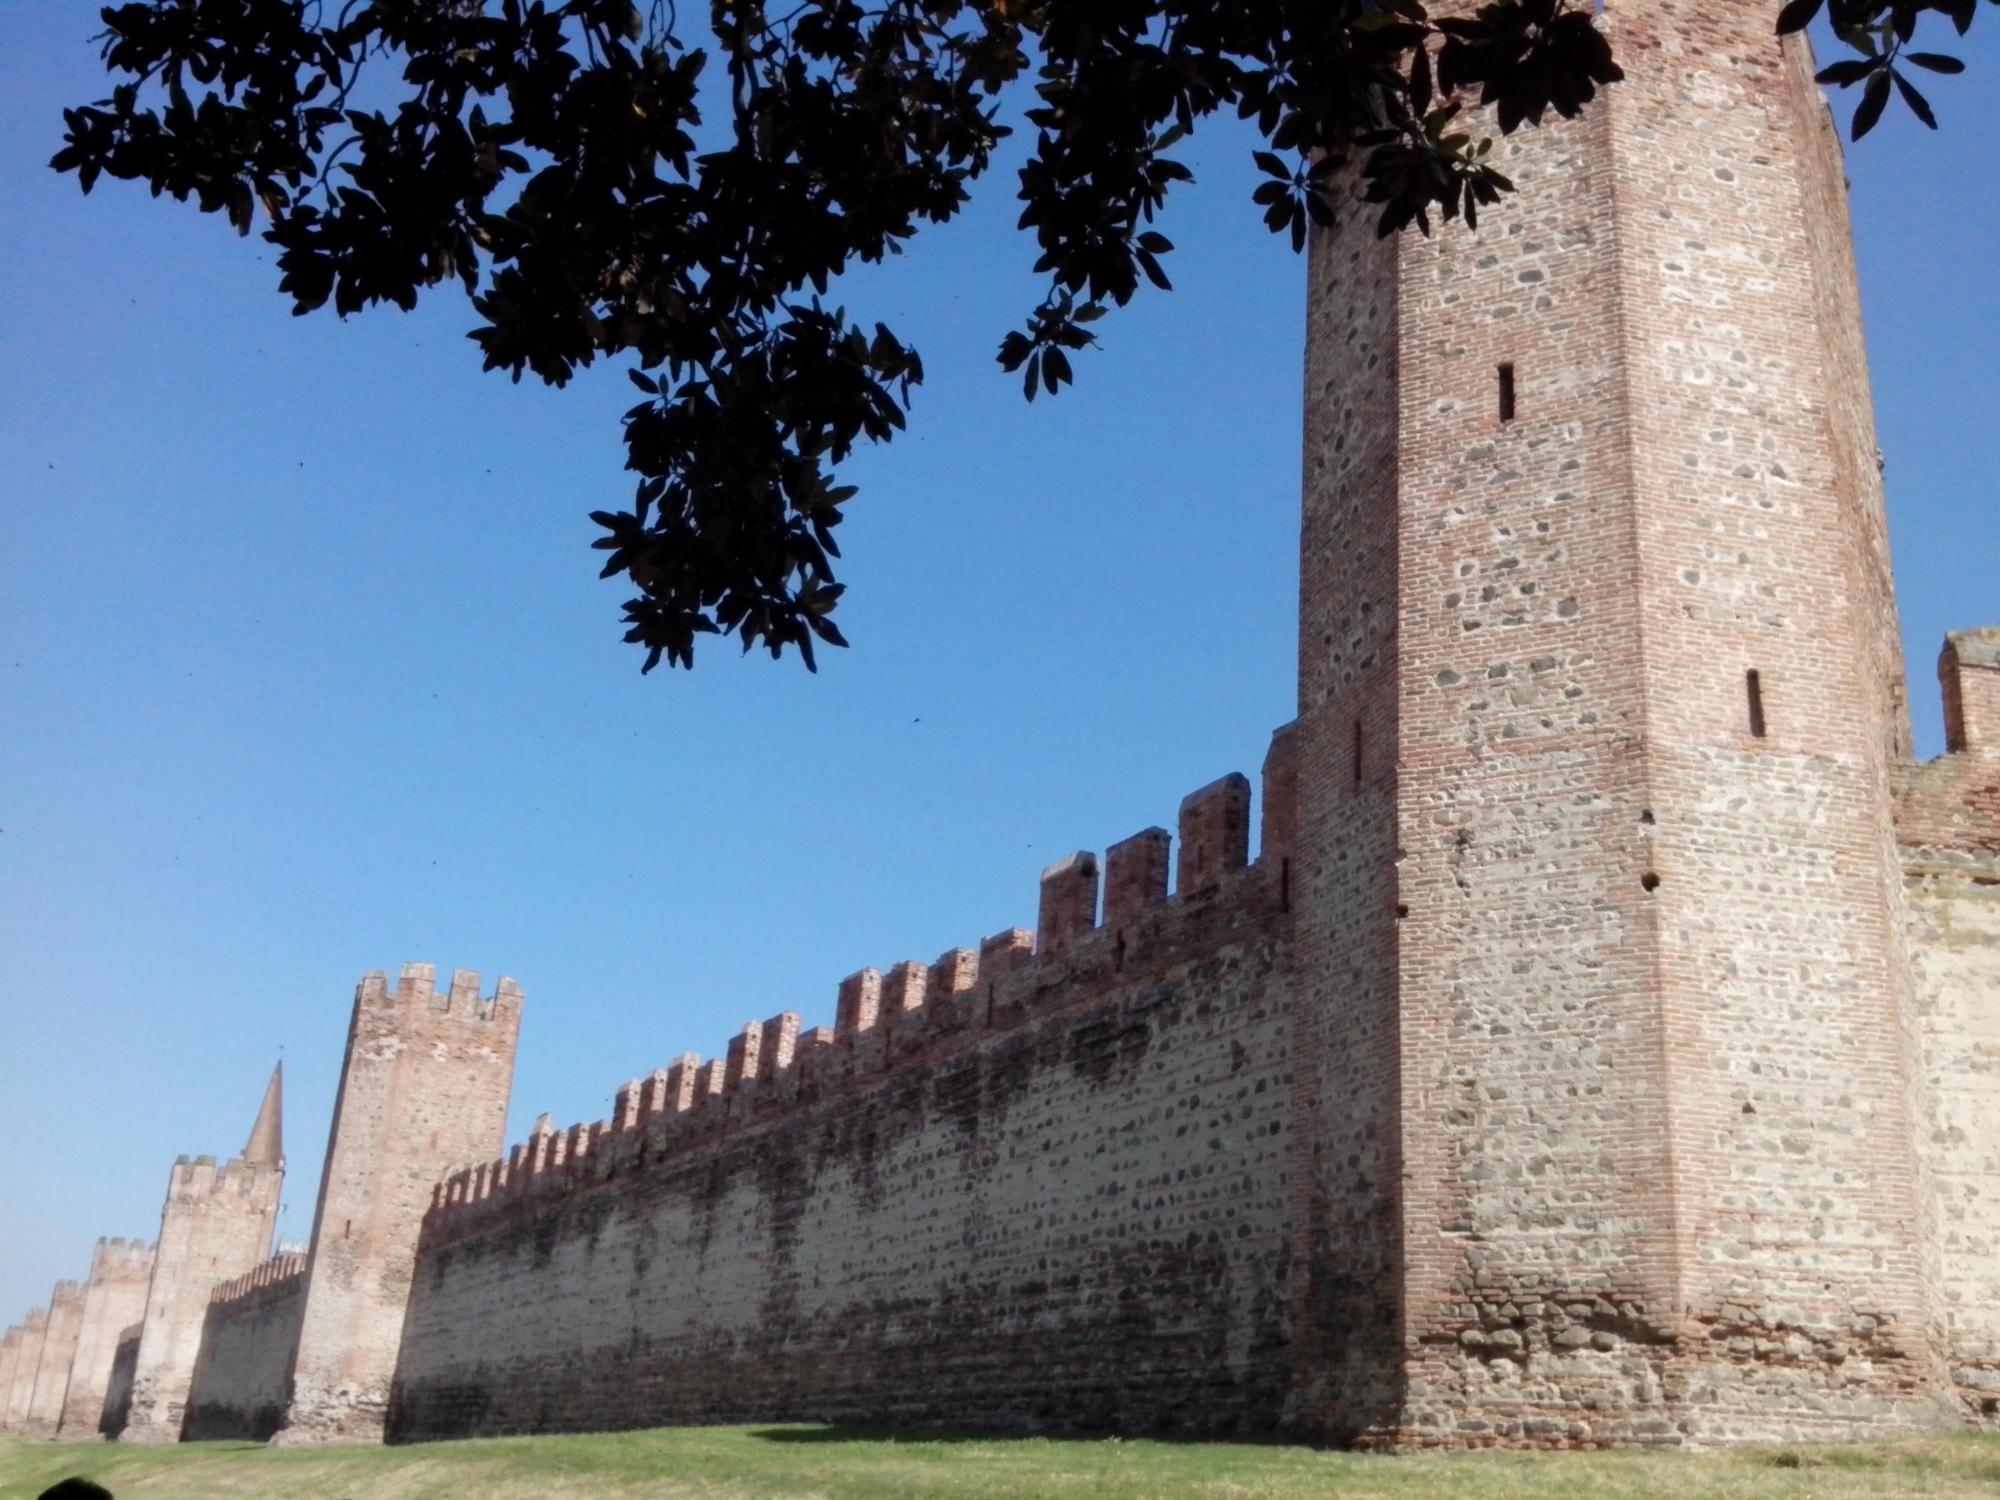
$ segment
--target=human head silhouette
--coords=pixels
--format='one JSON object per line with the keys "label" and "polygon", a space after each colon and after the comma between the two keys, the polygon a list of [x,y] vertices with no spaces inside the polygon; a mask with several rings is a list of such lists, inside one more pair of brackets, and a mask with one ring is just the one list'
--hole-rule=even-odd
{"label": "human head silhouette", "polygon": [[73,1476],[59,1481],[41,1493],[37,1500],[114,1500],[112,1492],[91,1480],[78,1476]]}

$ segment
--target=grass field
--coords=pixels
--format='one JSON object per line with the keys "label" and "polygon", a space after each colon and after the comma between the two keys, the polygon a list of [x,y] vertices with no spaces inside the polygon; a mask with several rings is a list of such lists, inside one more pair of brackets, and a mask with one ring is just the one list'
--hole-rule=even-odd
{"label": "grass field", "polygon": [[1912,1497],[2000,1497],[2000,1438],[1665,1454],[1469,1455],[1386,1458],[1252,1444],[921,1437],[808,1426],[663,1430],[594,1436],[506,1439],[388,1449],[278,1450],[228,1442],[155,1449],[0,1440],[0,1500],[30,1500],[58,1478],[81,1474],[107,1486],[119,1500],[208,1500],[212,1497],[271,1497],[275,1500],[413,1500],[433,1496],[526,1500],[643,1496],[679,1500],[910,1500],[914,1497],[993,1497],[997,1500],[1148,1500],[1152,1497],[1259,1500],[1323,1497],[1354,1500],[1846,1500]]}

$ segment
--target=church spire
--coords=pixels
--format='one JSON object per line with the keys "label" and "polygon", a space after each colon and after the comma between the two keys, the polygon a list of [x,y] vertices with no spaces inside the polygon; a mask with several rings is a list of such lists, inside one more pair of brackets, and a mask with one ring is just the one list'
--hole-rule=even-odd
{"label": "church spire", "polygon": [[283,1161],[281,1117],[282,1113],[282,1059],[275,1065],[247,1143],[242,1153],[243,1159],[252,1163],[282,1167]]}

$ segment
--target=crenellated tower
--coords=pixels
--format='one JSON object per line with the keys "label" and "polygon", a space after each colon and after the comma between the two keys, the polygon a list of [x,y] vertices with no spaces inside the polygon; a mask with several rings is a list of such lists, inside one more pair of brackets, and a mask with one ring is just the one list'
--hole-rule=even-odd
{"label": "crenellated tower", "polygon": [[143,1321],[153,1265],[153,1247],[143,1242],[101,1238],[94,1248],[89,1279],[86,1285],[76,1347],[60,1422],[63,1437],[91,1440],[102,1430],[113,1365],[121,1333]]}
{"label": "crenellated tower", "polygon": [[53,1436],[59,1426],[82,1321],[84,1294],[81,1284],[66,1280],[55,1283],[48,1309],[42,1348],[31,1383],[21,1425],[22,1431],[39,1436]]}
{"label": "crenellated tower", "polygon": [[244,1153],[218,1166],[213,1156],[179,1157],[173,1166],[149,1278],[132,1379],[129,1415],[120,1440],[163,1443],[178,1441],[210,1294],[215,1285],[245,1273],[265,1258],[271,1246],[285,1171],[278,1123],[282,1112],[282,1064],[271,1075]]}
{"label": "crenellated tower", "polygon": [[1301,605],[1293,1214],[1297,1421],[1310,1430],[1377,1443],[1663,1442],[1875,1430],[1929,1424],[1943,1411],[1918,1125],[1922,1105],[1890,781],[1910,742],[1839,151],[1802,37],[1780,44],[1766,8],[1719,0],[1611,0],[1601,17],[1627,75],[1579,117],[1504,138],[1495,159],[1520,190],[1468,231],[1376,238],[1371,208],[1357,203],[1311,247]]}
{"label": "crenellated tower", "polygon": [[493,1158],[502,1150],[522,1007],[520,987],[503,976],[491,997],[481,998],[478,973],[454,970],[448,990],[437,990],[434,965],[407,963],[394,990],[381,972],[368,974],[357,988],[311,1243],[305,1305],[290,1401],[279,1443],[379,1441],[396,1362],[422,1221],[435,1183],[457,1165]]}

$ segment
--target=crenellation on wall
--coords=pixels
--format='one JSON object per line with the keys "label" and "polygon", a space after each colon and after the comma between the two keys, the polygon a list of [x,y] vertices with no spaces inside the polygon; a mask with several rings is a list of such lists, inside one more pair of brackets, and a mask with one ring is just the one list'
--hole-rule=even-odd
{"label": "crenellation on wall", "polygon": [[1186,796],[1179,810],[1179,863],[1175,894],[1183,896],[1199,893],[1218,884],[1225,875],[1248,864],[1251,795],[1248,779],[1240,773],[1232,773]]}
{"label": "crenellation on wall", "polygon": [[1155,825],[1108,847],[1105,856],[1103,927],[1115,934],[1141,919],[1148,909],[1168,899],[1172,836],[1166,830]]}
{"label": "crenellation on wall", "polygon": [[1040,880],[1040,898],[1035,948],[1038,956],[1060,953],[1080,937],[1095,930],[1100,879],[1097,857],[1088,851],[1080,851],[1046,867]]}
{"label": "crenellation on wall", "polygon": [[[525,1211],[550,1194],[562,1196],[614,1176],[710,1147],[718,1139],[877,1084],[884,1076],[929,1067],[992,1034],[1026,1025],[1033,1016],[1073,1002],[1066,997],[1181,961],[1233,931],[1245,913],[1269,914],[1279,907],[1280,875],[1269,863],[1227,865],[1218,851],[1216,876],[1192,895],[1165,896],[1139,907],[1118,931],[1092,926],[1037,952],[1035,934],[1013,927],[983,941],[980,950],[952,949],[931,966],[907,960],[887,972],[865,967],[841,980],[836,997],[836,1026],[805,1029],[794,1012],[745,1025],[720,1059],[702,1063],[685,1053],[665,1073],[685,1081],[687,1107],[646,1116],[642,1125],[620,1126],[622,1103],[610,1121],[575,1124],[559,1132],[544,1120],[506,1159],[521,1156],[526,1168],[493,1175],[490,1188],[480,1192],[476,1169],[456,1169],[441,1182],[426,1217],[427,1243],[443,1244]],[[1220,778],[1195,799],[1197,825],[1215,832],[1215,848],[1223,852],[1248,826],[1247,779]],[[1079,855],[1055,867],[1056,879],[1081,879],[1095,899],[1096,857]],[[1145,856],[1162,882],[1172,843],[1160,832]]]}
{"label": "crenellation on wall", "polygon": [[1956,633],[1948,636],[1940,654],[1938,671],[1943,699],[1947,753],[1967,751],[1985,754],[2000,754],[2000,625]]}

